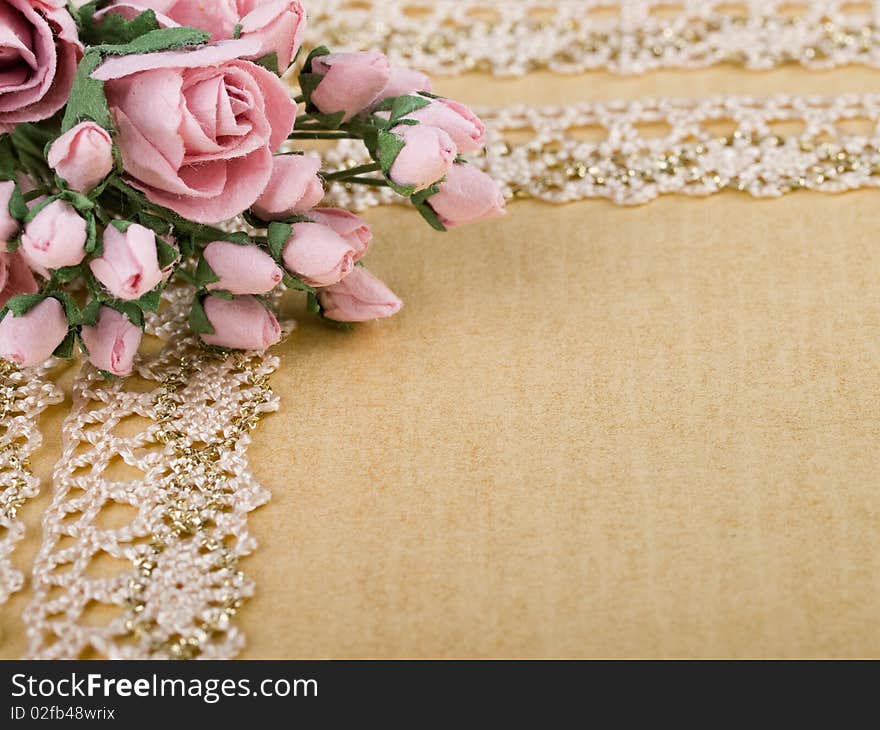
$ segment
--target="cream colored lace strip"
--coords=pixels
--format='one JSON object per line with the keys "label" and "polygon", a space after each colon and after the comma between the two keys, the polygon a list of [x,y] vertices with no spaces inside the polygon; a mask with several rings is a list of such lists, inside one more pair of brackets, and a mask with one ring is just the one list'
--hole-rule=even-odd
{"label": "cream colored lace strip", "polygon": [[597,68],[631,75],[662,68],[703,67],[726,63],[759,70],[792,63],[812,68],[829,68],[853,63],[880,66],[880,3],[843,0],[505,0],[324,0],[310,8],[310,39],[340,49],[381,48],[397,63],[414,66],[433,73],[492,72],[501,75],[520,75],[540,68],[569,74]]}
{"label": "cream colored lace strip", "polygon": [[[645,203],[663,194],[710,195],[727,189],[745,192],[756,197],[774,197],[803,188],[832,193],[880,185],[880,94],[865,94],[831,98],[779,96],[769,98],[729,97],[690,101],[661,99],[537,108],[519,106],[479,111],[487,123],[489,144],[484,152],[470,160],[502,183],[509,198],[534,198],[557,203],[600,197],[625,205]],[[330,193],[337,204],[361,209],[398,200],[389,190],[337,184]],[[366,161],[357,144],[346,141],[325,156],[329,166],[356,166]]]}
{"label": "cream colored lace strip", "polygon": [[62,391],[50,381],[49,374],[53,366],[52,362],[40,368],[23,371],[8,363],[0,361],[0,604],[23,586],[23,574],[12,565],[12,555],[16,545],[24,538],[25,528],[18,515],[25,502],[39,494],[40,483],[30,470],[29,457],[42,445],[42,436],[38,424],[39,417],[50,406],[61,402],[64,398]]}
{"label": "cream colored lace strip", "polygon": [[266,502],[270,494],[253,479],[246,456],[251,431],[263,415],[279,407],[267,381],[278,365],[278,358],[243,354],[221,355],[199,347],[187,332],[185,312],[192,292],[176,289],[165,314],[150,321],[148,331],[166,341],[158,353],[140,359],[134,378],[109,383],[87,364],[74,384],[73,407],[63,427],[64,452],[56,467],[54,499],[44,518],[44,540],[33,570],[33,599],[24,616],[31,658],[72,658],[95,655],[112,658],[227,658],[236,655],[244,642],[232,619],[254,587],[238,567],[239,560],[252,552],[257,544],[247,529],[247,513]]}

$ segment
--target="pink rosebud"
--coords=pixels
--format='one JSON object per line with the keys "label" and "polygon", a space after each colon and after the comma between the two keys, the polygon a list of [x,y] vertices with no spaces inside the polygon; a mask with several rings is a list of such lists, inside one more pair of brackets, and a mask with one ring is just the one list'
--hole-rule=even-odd
{"label": "pink rosebud", "polygon": [[478,116],[466,106],[453,100],[445,99],[433,99],[428,105],[409,114],[405,118],[416,120],[423,124],[439,128],[448,133],[456,146],[459,153],[479,150],[485,146],[485,126]]}
{"label": "pink rosebud", "polygon": [[143,335],[141,328],[132,323],[126,316],[109,307],[101,307],[95,326],[83,326],[81,332],[82,340],[89,352],[89,361],[96,367],[117,376],[127,376],[133,371],[133,360],[139,348]]}
{"label": "pink rosebud", "polygon": [[63,309],[57,298],[46,298],[20,317],[15,317],[10,310],[0,322],[0,358],[10,361],[25,367],[40,365],[50,357],[68,335],[69,325]]}
{"label": "pink rosebud", "polygon": [[19,227],[16,219],[12,217],[9,208],[11,199],[15,189],[15,182],[11,181],[4,181],[0,183],[0,248],[5,248],[5,244],[17,233]]}
{"label": "pink rosebud", "polygon": [[335,53],[312,59],[312,72],[324,76],[311,95],[311,101],[321,112],[329,114],[344,112],[345,121],[367,108],[386,86],[389,80],[391,72],[388,60],[383,53],[375,51],[366,52]]}
{"label": "pink rosebud", "polygon": [[355,249],[330,227],[316,223],[298,223],[292,226],[293,231],[283,251],[283,260],[288,270],[297,275],[306,283],[312,286],[327,286],[338,282],[351,273],[354,266]]}
{"label": "pink rosebud", "polygon": [[252,209],[257,216],[266,221],[279,220],[307,212],[321,201],[324,196],[323,184],[317,174],[321,166],[321,160],[315,157],[299,155],[279,155],[274,158],[273,171],[268,185]]}
{"label": "pink rosebud", "polygon": [[21,251],[32,268],[39,272],[79,265],[86,256],[85,246],[87,239],[87,231],[86,222],[71,205],[61,200],[55,200],[41,210],[31,222],[26,225],[22,240]]}
{"label": "pink rosebud", "polygon": [[445,226],[451,228],[461,225],[499,217],[504,214],[505,199],[497,183],[488,175],[472,165],[464,164],[455,164],[449,172],[445,181],[441,183],[439,192],[427,199],[429,204],[438,215]]}
{"label": "pink rosebud", "polygon": [[225,290],[237,295],[248,294],[263,294],[272,290],[282,281],[283,271],[269,255],[254,245],[241,245],[226,241],[216,241],[209,244],[204,250],[204,258],[220,280],[209,285],[208,289]]}
{"label": "pink rosebud", "polygon": [[278,61],[278,70],[281,74],[289,67],[301,46],[306,28],[306,14],[301,2],[286,0],[271,0],[259,5],[241,19],[241,38],[254,39],[259,41],[260,45],[259,51],[253,56],[260,58],[275,53]]}
{"label": "pink rosebud", "polygon": [[229,300],[214,296],[207,296],[204,301],[203,306],[208,319],[215,331],[214,334],[202,334],[201,338],[206,344],[230,349],[262,351],[279,342],[281,338],[281,330],[275,315],[258,299],[252,296],[242,296]]}
{"label": "pink rosebud", "polygon": [[49,148],[47,159],[50,166],[62,179],[66,180],[71,189],[84,193],[88,193],[104,180],[112,171],[114,164],[112,152],[112,139],[107,131],[93,122],[82,122],[58,138]]}
{"label": "pink rosebud", "polygon": [[3,308],[11,297],[23,294],[33,294],[38,292],[39,288],[32,272],[20,252],[13,253],[0,253],[0,308]]}
{"label": "pink rosebud", "polygon": [[431,93],[432,85],[430,77],[423,73],[406,67],[392,67],[388,82],[373,102],[373,105],[377,105],[386,99],[406,95],[415,95],[422,91]]}
{"label": "pink rosebud", "polygon": [[316,223],[328,226],[344,239],[354,250],[354,260],[358,261],[365,255],[373,237],[370,226],[360,217],[346,210],[337,208],[321,208],[310,211],[309,218]]}
{"label": "pink rosebud", "polygon": [[405,187],[413,186],[416,192],[427,188],[444,177],[452,166],[456,156],[456,146],[446,131],[427,125],[399,125],[390,130],[405,141],[405,145],[390,168],[390,178],[396,184]]}
{"label": "pink rosebud", "polygon": [[90,264],[91,271],[113,296],[123,300],[134,300],[155,289],[163,279],[163,274],[159,266],[155,235],[153,231],[138,224],[131,224],[124,233],[112,225],[106,227],[103,237],[103,252],[101,257],[93,260]]}
{"label": "pink rosebud", "polygon": [[339,283],[318,291],[318,297],[326,317],[335,321],[348,322],[360,322],[394,316],[404,304],[386,285],[364,268],[359,266],[352,273]]}

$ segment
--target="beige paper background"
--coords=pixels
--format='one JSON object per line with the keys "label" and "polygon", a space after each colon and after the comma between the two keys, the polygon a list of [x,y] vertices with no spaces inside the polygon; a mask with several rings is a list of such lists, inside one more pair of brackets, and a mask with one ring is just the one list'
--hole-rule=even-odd
{"label": "beige paper background", "polygon": [[[241,566],[257,582],[257,594],[239,614],[249,642],[245,658],[374,657],[731,657],[877,656],[880,651],[880,580],[877,527],[880,510],[880,319],[877,191],[861,191],[839,196],[800,193],[770,202],[727,193],[710,199],[668,198],[631,210],[596,201],[558,207],[518,201],[502,221],[436,236],[413,213],[397,208],[370,212],[377,238],[370,264],[408,303],[400,317],[340,334],[307,320],[279,350],[284,364],[273,380],[284,406],[256,431],[250,457],[274,499],[250,519],[261,548]],[[855,69],[813,75],[795,69],[763,74],[722,69],[624,79],[599,74],[563,79],[542,74],[507,82],[478,77],[441,81],[441,89],[471,102],[506,103],[530,98],[540,103],[620,96],[863,91],[876,82],[876,73]],[[0,609],[0,655],[19,657],[25,645],[19,617],[29,596],[26,590]],[[46,492],[24,511],[31,530],[16,562],[25,567],[37,548]],[[48,477],[58,446],[50,442],[35,464]],[[46,418],[47,434],[58,433],[63,408]]]}

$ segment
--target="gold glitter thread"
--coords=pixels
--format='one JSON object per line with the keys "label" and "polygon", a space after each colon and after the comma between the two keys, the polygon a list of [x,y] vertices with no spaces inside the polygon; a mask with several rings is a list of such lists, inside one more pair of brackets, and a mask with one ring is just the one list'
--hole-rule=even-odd
{"label": "gold glitter thread", "polygon": [[[56,469],[54,499],[44,519],[44,541],[34,566],[34,597],[24,616],[29,642],[28,657],[46,659],[97,655],[112,658],[234,658],[245,641],[233,618],[254,590],[253,584],[239,568],[239,560],[253,551],[257,543],[247,530],[247,516],[270,496],[253,478],[246,457],[251,433],[265,414],[278,409],[278,400],[268,382],[278,363],[277,356],[213,351],[200,345],[188,331],[185,314],[193,293],[189,287],[173,287],[166,292],[168,307],[148,320],[148,333],[166,340],[161,352],[138,358],[134,377],[109,383],[88,364],[74,383],[74,406],[64,425],[64,453]],[[112,476],[112,463],[119,460],[142,476],[119,481]],[[121,525],[101,516],[126,507],[129,515]]]}

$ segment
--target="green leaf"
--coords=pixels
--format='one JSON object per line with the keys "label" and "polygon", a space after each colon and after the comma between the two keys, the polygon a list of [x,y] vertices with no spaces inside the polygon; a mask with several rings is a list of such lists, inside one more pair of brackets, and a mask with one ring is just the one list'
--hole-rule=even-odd
{"label": "green leaf", "polygon": [[282,260],[284,247],[292,234],[292,226],[286,223],[274,222],[269,225],[267,234],[270,253],[277,262]]}
{"label": "green leaf", "polygon": [[117,14],[107,14],[96,24],[90,15],[89,22],[83,22],[84,32],[84,38],[89,45],[99,45],[104,44],[121,45],[130,43],[149,32],[161,29],[154,11],[149,9],[129,21]]}
{"label": "green leaf", "polygon": [[91,78],[91,74],[95,71],[102,61],[102,56],[96,48],[90,48],[85,54],[77,69],[71,93],[66,108],[62,126],[62,133],[66,132],[84,120],[90,120],[107,129],[111,129],[111,121],[109,109],[104,91],[103,83]]}
{"label": "green leaf", "polygon": [[159,237],[167,234],[171,231],[171,226],[166,220],[159,216],[154,215],[142,211],[138,213],[139,222],[144,226],[154,231]]}
{"label": "green leaf", "polygon": [[53,353],[53,356],[64,360],[68,360],[72,359],[75,345],[76,343],[76,334],[75,330],[71,330],[59,346]]}
{"label": "green leaf", "polygon": [[169,28],[162,28],[145,33],[127,43],[97,46],[97,50],[104,54],[111,55],[126,55],[141,54],[180,49],[187,46],[200,45],[210,41],[210,34],[192,27],[173,27]]}
{"label": "green leaf", "polygon": [[294,276],[289,273],[285,272],[283,276],[283,283],[287,288],[300,291],[304,291],[313,294],[317,291],[315,288],[307,284],[297,277]]}
{"label": "green leaf", "polygon": [[278,56],[277,52],[272,52],[261,57],[253,61],[253,62],[271,72],[272,73],[280,76],[284,72],[279,66]]}
{"label": "green leaf", "polygon": [[162,270],[166,269],[180,258],[180,254],[177,248],[171,245],[157,235],[156,240],[159,266]]}
{"label": "green leaf", "polygon": [[196,296],[194,299],[189,318],[189,325],[193,332],[197,334],[214,334],[215,330],[211,324],[204,309],[203,303],[201,297]]}
{"label": "green leaf", "polygon": [[211,267],[207,260],[203,256],[198,263],[194,278],[195,284],[200,288],[204,288],[209,284],[218,282],[220,279]]}
{"label": "green leaf", "polygon": [[10,311],[14,317],[20,317],[24,315],[46,298],[45,294],[37,293],[39,294],[32,294],[18,295],[10,298],[7,302],[3,312]]}
{"label": "green leaf", "polygon": [[17,162],[12,143],[12,139],[9,134],[0,135],[0,180],[15,180],[17,171]]}
{"label": "green leaf", "polygon": [[140,299],[136,300],[137,305],[143,310],[153,312],[158,311],[161,301],[161,296],[165,286],[161,283],[157,288],[143,295]]}

